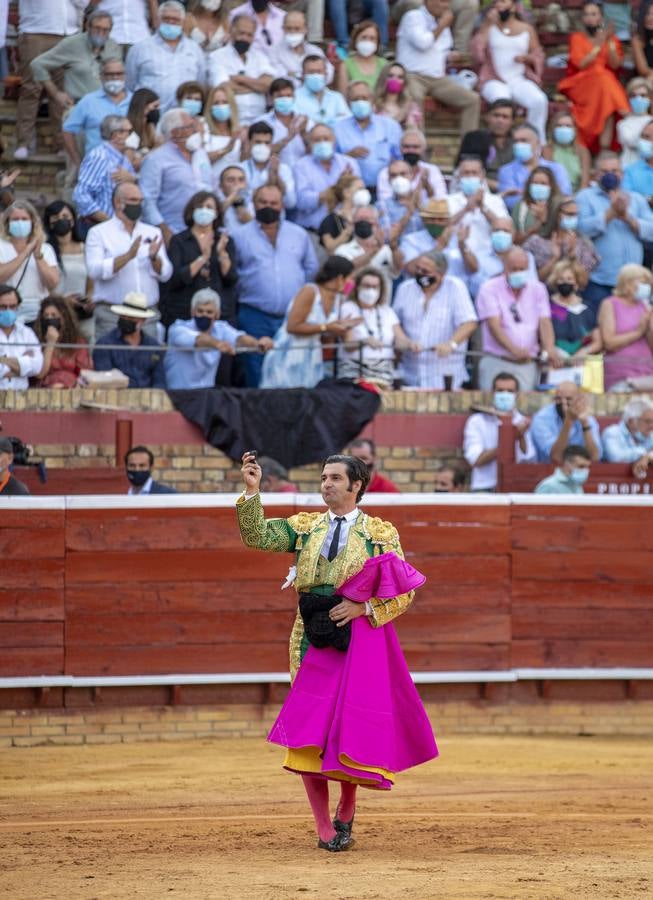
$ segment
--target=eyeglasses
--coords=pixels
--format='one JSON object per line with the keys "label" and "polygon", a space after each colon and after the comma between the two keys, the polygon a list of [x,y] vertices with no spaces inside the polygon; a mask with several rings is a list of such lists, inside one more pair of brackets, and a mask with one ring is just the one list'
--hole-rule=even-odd
{"label": "eyeglasses", "polygon": [[516,303],[512,303],[509,308],[510,312],[512,315],[513,319],[516,324],[521,324],[523,320],[519,311]]}

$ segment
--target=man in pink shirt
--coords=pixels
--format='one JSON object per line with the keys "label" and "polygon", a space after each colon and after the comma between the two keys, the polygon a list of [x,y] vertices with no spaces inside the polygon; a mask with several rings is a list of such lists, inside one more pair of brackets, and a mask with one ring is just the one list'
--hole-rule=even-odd
{"label": "man in pink shirt", "polygon": [[492,355],[482,357],[479,366],[479,388],[489,390],[496,374],[501,371],[509,372],[518,379],[521,390],[534,390],[538,381],[537,359],[548,359],[550,364],[556,368],[562,365],[562,358],[556,348],[547,289],[544,284],[529,275],[527,254],[521,249],[515,247],[506,257],[504,273],[483,283],[476,299],[478,316],[482,323],[483,351]]}

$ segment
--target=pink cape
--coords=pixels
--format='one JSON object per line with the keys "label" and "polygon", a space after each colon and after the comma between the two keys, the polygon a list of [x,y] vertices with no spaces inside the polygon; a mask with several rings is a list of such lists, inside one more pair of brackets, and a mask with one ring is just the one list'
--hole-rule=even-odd
{"label": "pink cape", "polygon": [[[268,737],[269,741],[291,749],[319,747],[322,773],[338,772],[355,779],[365,779],[378,789],[391,789],[392,782],[379,773],[356,768],[356,763],[368,767],[399,772],[435,758],[438,752],[430,723],[411,677],[392,623],[374,629],[365,616],[352,621],[351,643],[346,653],[331,648],[317,649],[310,646],[304,657],[291,690]],[[388,559],[385,565],[376,564],[377,557],[367,561],[376,565],[367,566],[342,586],[337,593],[344,593],[353,582],[356,591],[362,579],[368,579],[369,569],[376,573],[395,563]],[[424,577],[409,566],[406,576],[413,580]],[[394,554],[384,554],[400,562]]]}

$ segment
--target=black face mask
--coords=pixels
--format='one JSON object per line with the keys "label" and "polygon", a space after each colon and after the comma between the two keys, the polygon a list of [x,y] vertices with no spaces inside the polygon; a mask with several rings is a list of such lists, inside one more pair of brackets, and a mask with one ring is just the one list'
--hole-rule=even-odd
{"label": "black face mask", "polygon": [[575,293],[575,287],[572,283],[562,282],[556,285],[556,291],[563,297],[568,297]]}
{"label": "black face mask", "polygon": [[432,491],[435,493],[449,493],[448,489],[436,488]]}
{"label": "black face mask", "polygon": [[600,29],[600,26],[594,25],[586,25],[586,30],[588,34],[592,37],[593,37],[597,34]]}
{"label": "black face mask", "polygon": [[251,42],[244,40],[237,40],[233,42],[234,48],[238,54],[242,56],[246,54],[250,50]]}
{"label": "black face mask", "polygon": [[135,470],[127,469],[126,472],[127,477],[131,484],[138,487],[142,487],[150,477],[150,470]]}
{"label": "black face mask", "polygon": [[510,17],[512,13],[512,10],[508,9],[504,10],[501,10],[498,14],[499,18],[501,22],[506,22]]}
{"label": "black face mask", "polygon": [[257,220],[260,224],[267,225],[278,222],[280,217],[280,211],[269,207],[263,207],[256,210],[255,215]]}
{"label": "black face mask", "polygon": [[373,230],[371,223],[365,221],[361,221],[354,224],[354,232],[355,236],[362,239],[366,239],[372,236]]}
{"label": "black face mask", "polygon": [[204,332],[208,331],[210,328],[213,320],[208,316],[194,316],[194,321],[199,331]]}
{"label": "black face mask", "polygon": [[412,167],[418,164],[421,158],[420,154],[415,152],[403,152],[403,159],[406,163]]}
{"label": "black face mask", "polygon": [[123,210],[123,214],[130,220],[134,222],[141,218],[142,212],[142,203],[133,203],[131,204],[125,204]]}
{"label": "black face mask", "polygon": [[51,231],[56,235],[60,237],[65,235],[69,233],[72,229],[73,225],[72,221],[68,219],[61,219],[51,224]]}
{"label": "black face mask", "polygon": [[136,332],[138,324],[136,321],[128,319],[123,318],[119,318],[117,323],[120,333],[124,336],[133,334]]}
{"label": "black face mask", "polygon": [[416,276],[416,280],[419,286],[423,288],[427,288],[435,284],[437,280],[437,276],[423,274]]}
{"label": "black face mask", "polygon": [[43,328],[46,329],[52,327],[58,330],[62,330],[62,321],[58,318],[45,318],[42,320]]}
{"label": "black face mask", "polygon": [[155,108],[148,111],[145,117],[147,123],[154,125],[158,124],[160,118],[161,112],[159,108]]}
{"label": "black face mask", "polygon": [[252,0],[252,7],[256,13],[260,13],[266,11],[268,7],[268,0]]}

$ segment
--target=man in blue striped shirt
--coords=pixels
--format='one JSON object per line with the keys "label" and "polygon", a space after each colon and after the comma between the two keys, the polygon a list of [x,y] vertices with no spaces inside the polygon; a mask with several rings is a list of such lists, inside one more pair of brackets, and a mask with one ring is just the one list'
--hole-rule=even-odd
{"label": "man in blue striped shirt", "polygon": [[102,143],[85,155],[81,165],[77,183],[73,195],[80,216],[90,224],[108,220],[113,212],[112,200],[113,192],[117,184],[126,181],[136,181],[136,172],[124,152],[126,140],[132,129],[130,121],[122,116],[110,115],[103,119],[100,128]]}

